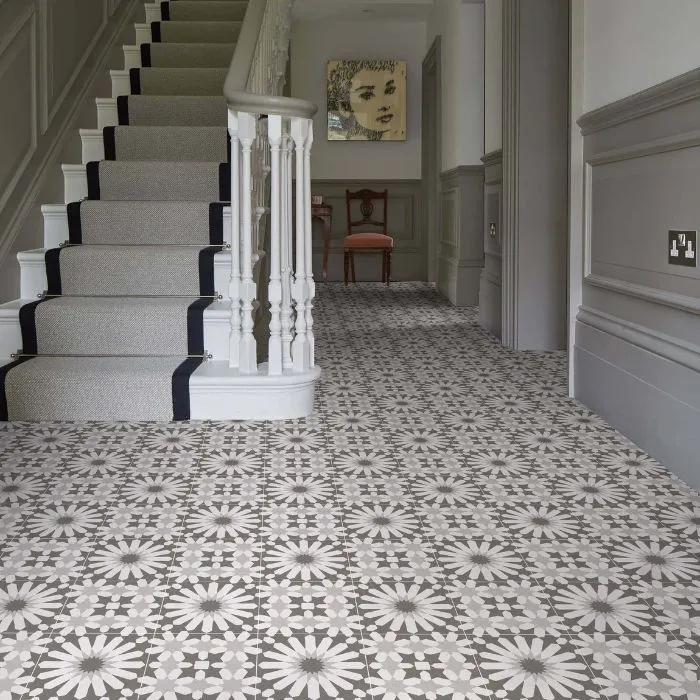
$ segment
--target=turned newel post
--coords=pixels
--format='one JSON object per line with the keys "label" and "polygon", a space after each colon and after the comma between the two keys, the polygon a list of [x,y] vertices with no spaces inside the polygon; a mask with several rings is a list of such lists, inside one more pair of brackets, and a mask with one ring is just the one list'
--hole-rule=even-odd
{"label": "turned newel post", "polygon": [[309,351],[309,366],[313,367],[315,363],[315,342],[313,330],[312,301],[315,297],[315,285],[313,277],[312,221],[311,202],[311,166],[310,159],[313,140],[313,121],[307,120],[308,131],[304,151],[304,173],[306,198],[305,217],[305,245],[304,249],[305,255],[305,273],[308,298],[306,306],[306,322]]}
{"label": "turned newel post", "polygon": [[253,220],[252,201],[253,197],[252,176],[252,146],[256,137],[256,119],[254,115],[239,111],[238,117],[239,125],[239,136],[241,147],[241,179],[240,228],[242,241],[241,252],[241,306],[242,322],[239,357],[239,368],[241,373],[252,374],[257,372],[257,355],[256,342],[253,334],[254,326],[253,314],[256,295],[256,287],[253,277]]}
{"label": "turned newel post", "polygon": [[270,229],[270,272],[268,294],[270,305],[270,332],[268,356],[268,371],[270,375],[282,375],[283,365],[281,310],[282,300],[281,259],[282,234],[281,230],[283,190],[281,170],[282,117],[278,115],[268,115],[268,139],[270,147],[270,161],[271,193],[270,206],[271,210]]}
{"label": "turned newel post", "polygon": [[231,326],[229,342],[229,367],[238,369],[239,365],[241,334],[241,291],[240,256],[241,236],[240,199],[241,195],[240,186],[239,160],[240,156],[239,141],[239,126],[237,113],[229,109],[228,116],[228,127],[231,143],[231,243],[231,267],[229,283],[229,296],[231,300]]}
{"label": "turned newel post", "polygon": [[308,287],[306,273],[306,210],[310,210],[310,190],[307,193],[305,148],[309,132],[310,121],[304,118],[294,117],[292,121],[291,130],[295,148],[296,184],[296,260],[294,280],[292,288],[292,294],[296,307],[296,333],[292,346],[293,369],[297,372],[305,371],[311,366],[310,359],[311,355],[309,341],[307,333],[307,319]]}
{"label": "turned newel post", "polygon": [[[283,369],[291,369],[293,365],[292,361],[291,346],[293,339],[292,278],[292,237],[293,233],[292,210],[293,193],[292,186],[292,146],[293,142],[289,133],[282,133],[282,162],[281,166],[282,180],[281,255],[282,301],[281,314],[283,362]],[[283,123],[283,128],[289,129],[289,120]]]}

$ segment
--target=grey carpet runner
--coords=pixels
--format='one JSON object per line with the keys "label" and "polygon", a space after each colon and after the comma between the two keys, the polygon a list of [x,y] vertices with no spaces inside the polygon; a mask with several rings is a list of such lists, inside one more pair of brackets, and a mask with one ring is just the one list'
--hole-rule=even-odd
{"label": "grey carpet runner", "polygon": [[130,70],[131,94],[118,97],[118,126],[103,129],[105,160],[87,164],[88,199],[67,204],[69,239],[61,248],[46,251],[47,291],[42,299],[25,304],[20,310],[23,347],[20,359],[0,369],[0,420],[185,420],[189,418],[189,380],[204,356],[204,312],[219,291],[214,288],[214,257],[223,247],[224,207],[230,197],[229,142],[223,84],[248,3],[237,0],[175,0],[161,4],[161,21],[151,24],[152,43],[141,45],[142,68]]}

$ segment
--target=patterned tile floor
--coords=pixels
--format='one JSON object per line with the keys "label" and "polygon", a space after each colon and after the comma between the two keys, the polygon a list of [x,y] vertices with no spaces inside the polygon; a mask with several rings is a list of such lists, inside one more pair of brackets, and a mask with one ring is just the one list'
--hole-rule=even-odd
{"label": "patterned tile floor", "polygon": [[325,367],[316,413],[308,420],[275,424],[4,424],[0,430],[0,698],[145,698],[150,700],[374,697],[389,700],[486,698],[700,698],[700,497],[678,479],[565,395],[564,355],[506,352],[478,328],[474,310],[455,310],[424,285],[394,284],[389,291],[377,285],[319,287],[316,330],[319,361]]}

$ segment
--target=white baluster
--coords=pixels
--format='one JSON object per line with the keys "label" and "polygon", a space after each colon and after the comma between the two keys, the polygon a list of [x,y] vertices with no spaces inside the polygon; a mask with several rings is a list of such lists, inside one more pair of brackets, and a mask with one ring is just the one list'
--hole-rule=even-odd
{"label": "white baluster", "polygon": [[307,288],[306,322],[309,351],[309,363],[312,368],[315,363],[315,340],[313,331],[312,302],[315,296],[315,285],[313,277],[312,221],[311,204],[311,165],[310,158],[313,141],[313,121],[307,120],[308,130],[304,153],[304,172],[306,196],[305,203],[305,273]]}
{"label": "white baluster", "polygon": [[281,162],[282,116],[270,114],[268,118],[268,139],[270,147],[271,186],[270,223],[270,274],[268,296],[270,304],[270,333],[268,355],[268,371],[270,375],[282,375],[283,365],[281,309],[282,301],[281,265],[281,243],[282,191]]}
{"label": "white baluster", "polygon": [[282,207],[281,234],[282,260],[281,265],[282,287],[282,304],[281,313],[283,356],[283,369],[290,369],[292,365],[291,345],[293,338],[292,328],[293,321],[291,299],[292,249],[292,171],[291,167],[292,149],[291,136],[285,132],[282,137]]}
{"label": "white baluster", "polygon": [[241,333],[240,248],[241,244],[240,187],[240,178],[239,127],[237,114],[229,109],[228,118],[228,125],[231,142],[231,226],[232,230],[231,249],[231,271],[229,285],[229,294],[231,301],[231,327],[229,343],[229,366],[233,368],[239,368]]}
{"label": "white baluster", "polygon": [[239,368],[242,373],[252,374],[257,372],[257,356],[256,343],[253,333],[254,326],[253,315],[254,301],[256,297],[256,287],[253,279],[252,262],[253,219],[252,204],[253,193],[252,184],[252,145],[256,136],[256,120],[253,115],[239,111],[238,117],[241,148],[241,235],[243,243],[241,253],[241,293],[242,327],[240,345]]}
{"label": "white baluster", "polygon": [[310,368],[310,355],[306,324],[307,320],[306,310],[307,294],[305,244],[306,234],[306,218],[305,211],[310,205],[310,199],[307,203],[307,188],[305,182],[305,164],[304,149],[308,136],[308,120],[294,117],[292,121],[291,129],[295,147],[296,183],[296,256],[295,277],[293,285],[293,297],[296,303],[296,333],[292,346],[293,367],[295,372],[304,372]]}

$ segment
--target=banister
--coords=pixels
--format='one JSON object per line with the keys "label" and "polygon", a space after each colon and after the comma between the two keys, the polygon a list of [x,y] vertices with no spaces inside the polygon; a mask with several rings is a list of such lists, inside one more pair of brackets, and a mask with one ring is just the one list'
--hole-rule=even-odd
{"label": "banister", "polygon": [[226,95],[230,108],[254,114],[274,114],[287,117],[293,117],[312,118],[319,108],[314,104],[302,99],[277,96],[262,95],[241,90],[234,90]]}
{"label": "banister", "polygon": [[255,56],[255,52],[263,21],[267,0],[249,0],[241,28],[224,86],[224,94],[230,104],[229,94],[241,90],[245,90]]}
{"label": "banister", "polygon": [[317,106],[310,102],[296,98],[274,96],[251,92],[246,89],[253,65],[267,5],[269,0],[249,0],[243,22],[230,67],[224,85],[224,95],[230,108],[254,114],[265,114],[272,113],[289,117],[311,118],[317,111]]}

